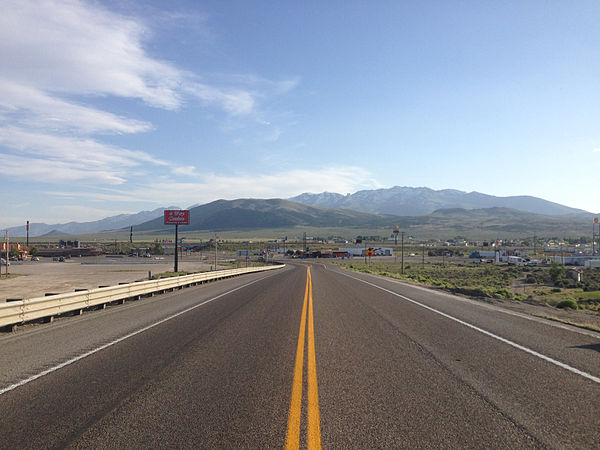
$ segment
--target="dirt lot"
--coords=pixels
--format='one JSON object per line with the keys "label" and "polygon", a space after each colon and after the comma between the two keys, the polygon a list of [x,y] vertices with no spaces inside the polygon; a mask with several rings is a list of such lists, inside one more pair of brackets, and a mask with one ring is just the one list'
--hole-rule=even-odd
{"label": "dirt lot", "polygon": [[[88,289],[145,279],[148,279],[149,273],[154,274],[171,271],[174,265],[172,256],[167,256],[163,259],[126,257],[121,258],[101,257],[70,258],[62,262],[54,261],[50,258],[42,258],[38,261],[11,262],[8,273],[20,276],[4,278],[4,266],[0,280],[0,303],[9,298],[25,299],[43,296],[47,293],[62,293],[71,292],[77,289]],[[179,261],[179,270],[191,272],[206,271],[211,269],[211,261],[195,256],[186,256]]]}

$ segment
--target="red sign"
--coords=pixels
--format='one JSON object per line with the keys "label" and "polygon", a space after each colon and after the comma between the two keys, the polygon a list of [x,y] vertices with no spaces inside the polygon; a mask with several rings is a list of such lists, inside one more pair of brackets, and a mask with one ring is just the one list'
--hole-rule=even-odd
{"label": "red sign", "polygon": [[164,225],[189,225],[189,210],[164,210]]}

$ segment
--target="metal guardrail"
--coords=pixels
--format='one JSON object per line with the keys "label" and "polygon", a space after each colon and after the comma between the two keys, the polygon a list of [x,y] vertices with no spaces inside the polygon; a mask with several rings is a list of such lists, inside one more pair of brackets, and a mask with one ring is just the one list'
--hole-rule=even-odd
{"label": "metal guardrail", "polygon": [[49,318],[70,312],[81,312],[87,308],[130,299],[138,299],[142,296],[154,294],[199,284],[218,279],[228,278],[244,274],[276,269],[284,267],[282,264],[278,266],[272,266],[232,269],[173,277],[156,280],[150,280],[121,285],[105,287],[76,292],[52,295],[4,303],[0,303],[0,328],[13,329],[16,325],[38,319]]}

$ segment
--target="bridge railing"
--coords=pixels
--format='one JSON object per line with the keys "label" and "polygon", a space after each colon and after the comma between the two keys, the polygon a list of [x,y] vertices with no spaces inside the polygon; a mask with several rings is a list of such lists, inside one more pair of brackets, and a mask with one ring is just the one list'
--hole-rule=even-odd
{"label": "bridge railing", "polygon": [[138,299],[143,296],[147,296],[192,286],[219,279],[229,278],[244,274],[277,269],[284,265],[275,266],[268,266],[222,270],[153,280],[143,281],[74,292],[0,303],[0,328],[13,329],[16,325],[39,319],[49,318],[70,312],[76,312],[80,313],[87,308],[105,305],[109,303],[131,299]]}

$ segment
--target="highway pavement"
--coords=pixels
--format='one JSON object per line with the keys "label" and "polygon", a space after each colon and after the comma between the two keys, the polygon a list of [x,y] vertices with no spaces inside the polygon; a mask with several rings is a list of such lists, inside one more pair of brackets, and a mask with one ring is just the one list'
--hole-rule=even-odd
{"label": "highway pavement", "polygon": [[0,335],[0,448],[362,448],[598,448],[600,444],[600,334],[516,314],[490,305],[315,262],[289,265],[280,270],[219,281],[41,325],[26,326],[15,333]]}

